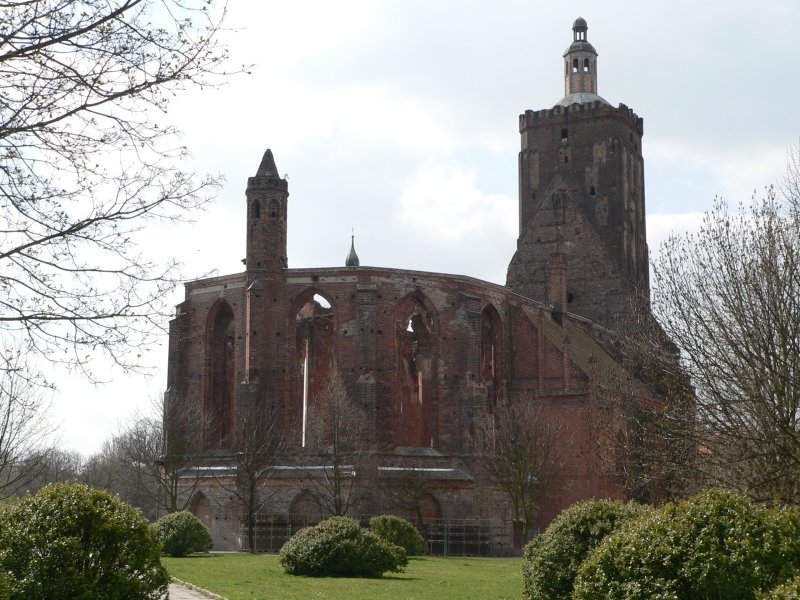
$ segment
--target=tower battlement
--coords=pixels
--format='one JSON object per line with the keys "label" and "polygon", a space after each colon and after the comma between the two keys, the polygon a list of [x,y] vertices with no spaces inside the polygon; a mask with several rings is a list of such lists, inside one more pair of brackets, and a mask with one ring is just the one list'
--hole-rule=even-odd
{"label": "tower battlement", "polygon": [[565,107],[558,105],[552,108],[534,111],[528,109],[519,118],[521,132],[529,128],[547,126],[558,126],[571,122],[582,120],[595,120],[605,118],[615,119],[624,123],[637,132],[639,136],[643,136],[643,119],[625,104],[621,103],[616,108],[601,101],[596,101],[580,104],[574,104]]}
{"label": "tower battlement", "polygon": [[281,179],[277,177],[269,176],[254,176],[252,177],[248,177],[247,182],[247,189],[264,189],[281,191],[285,192],[288,191],[288,183],[285,179]]}

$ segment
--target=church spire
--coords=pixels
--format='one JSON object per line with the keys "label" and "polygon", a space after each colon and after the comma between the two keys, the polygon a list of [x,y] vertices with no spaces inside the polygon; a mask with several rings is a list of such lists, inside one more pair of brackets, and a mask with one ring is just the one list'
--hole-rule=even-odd
{"label": "church spire", "polygon": [[263,156],[255,177],[262,177],[277,178],[278,174],[277,169],[271,149],[267,149]]}
{"label": "church spire", "polygon": [[354,245],[354,233],[351,236],[351,247],[346,259],[345,267],[356,267],[360,265],[359,258],[355,250]]}

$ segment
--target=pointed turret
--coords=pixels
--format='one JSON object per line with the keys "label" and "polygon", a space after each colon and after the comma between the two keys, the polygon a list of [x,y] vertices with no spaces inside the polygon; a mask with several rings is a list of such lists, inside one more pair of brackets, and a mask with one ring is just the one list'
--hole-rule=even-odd
{"label": "pointed turret", "polygon": [[351,235],[351,247],[349,252],[346,258],[346,267],[356,267],[360,265],[359,258],[355,250],[354,245],[354,235]]}
{"label": "pointed turret", "polygon": [[271,149],[267,149],[264,154],[256,174],[256,177],[274,178],[278,178],[278,173]]}
{"label": "pointed turret", "polygon": [[262,158],[255,176],[248,178],[246,193],[248,218],[246,266],[248,271],[260,270],[277,271],[287,268],[286,245],[288,182],[279,176],[272,151],[268,148]]}

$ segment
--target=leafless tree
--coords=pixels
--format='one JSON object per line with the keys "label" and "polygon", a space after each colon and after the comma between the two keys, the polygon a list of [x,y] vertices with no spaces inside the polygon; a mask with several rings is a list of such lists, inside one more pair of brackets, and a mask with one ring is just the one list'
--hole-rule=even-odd
{"label": "leafless tree", "polygon": [[524,394],[498,403],[493,414],[486,415],[483,426],[478,428],[477,449],[483,467],[496,482],[507,497],[512,507],[514,520],[521,524],[523,543],[527,541],[541,501],[546,494],[551,493],[561,464],[561,455],[559,441],[561,426],[547,415],[539,399]]}
{"label": "leafless tree", "polygon": [[708,482],[736,489],[759,499],[800,503],[800,220],[795,209],[800,198],[790,197],[791,202],[781,204],[772,188],[762,198],[733,212],[720,199],[706,215],[699,233],[671,237],[664,245],[655,267],[654,307],[666,331],[681,350],[684,366],[696,391],[696,447],[701,458],[698,462]]}
{"label": "leafless tree", "polygon": [[373,453],[369,423],[366,412],[348,393],[338,373],[334,372],[331,378],[323,387],[309,412],[307,432],[307,452],[303,453],[304,460],[314,462],[319,472],[310,474],[312,492],[319,506],[331,515],[346,515],[361,498],[367,489],[367,473],[371,466],[370,459]]}
{"label": "leafless tree", "polygon": [[0,498],[8,497],[23,488],[37,476],[45,461],[47,454],[46,441],[52,430],[46,419],[46,404],[41,395],[42,391],[38,380],[32,376],[24,363],[25,355],[19,351],[6,349],[2,354],[0,365]]}
{"label": "leafless tree", "polygon": [[168,319],[164,300],[175,283],[175,263],[156,263],[142,255],[134,241],[137,231],[154,222],[180,219],[202,205],[219,184],[219,178],[196,178],[179,164],[188,151],[174,145],[175,129],[163,119],[173,93],[190,86],[220,85],[226,78],[221,66],[227,54],[217,41],[223,11],[213,11],[208,0],[10,0],[1,4],[0,87],[0,193],[4,200],[0,209],[0,329],[18,336],[33,351],[52,361],[80,367],[93,378],[87,359],[96,350],[102,350],[113,362],[127,369],[142,367],[142,356]]}
{"label": "leafless tree", "polygon": [[101,450],[90,456],[84,461],[80,475],[81,482],[92,487],[108,490],[116,494],[124,501],[139,509],[151,521],[157,517],[157,508],[153,499],[156,493],[152,482],[147,482],[149,488],[137,479],[136,466],[129,461],[123,445],[124,433],[113,435],[104,442]]}
{"label": "leafless tree", "polygon": [[25,460],[31,460],[38,466],[33,477],[27,481],[22,491],[33,494],[47,485],[54,483],[79,481],[82,473],[84,460],[83,456],[77,451],[66,450],[51,446],[39,450],[28,456]]}
{"label": "leafless tree", "polygon": [[201,407],[196,403],[188,402],[185,397],[167,391],[162,401],[154,401],[154,416],[139,416],[114,439],[122,458],[130,467],[130,482],[139,489],[151,496],[149,503],[155,506],[157,511],[174,512],[187,509],[199,481],[199,470],[190,468],[197,465],[204,428],[204,420]]}
{"label": "leafless tree", "polygon": [[624,490],[629,497],[644,503],[678,498],[695,491],[700,482],[696,468],[695,397],[689,379],[680,362],[678,351],[652,314],[648,296],[634,296],[626,311],[611,323],[610,329],[596,329],[597,337],[613,355],[594,358],[589,391],[592,402],[584,417],[593,445],[591,453],[600,472]]}
{"label": "leafless tree", "polygon": [[392,471],[386,478],[381,481],[381,490],[388,504],[399,511],[411,516],[420,532],[427,538],[428,525],[425,521],[426,514],[433,512],[436,507],[432,506],[433,498],[425,472],[422,468],[412,467],[400,468],[396,471]]}
{"label": "leafless tree", "polygon": [[255,533],[258,515],[270,501],[275,492],[269,489],[269,483],[275,472],[274,468],[285,446],[285,439],[281,419],[274,404],[249,402],[243,402],[237,407],[236,424],[234,436],[232,463],[235,469],[235,477],[233,481],[228,477],[223,475],[217,478],[219,485],[234,496],[242,504],[247,537],[248,549],[251,553],[256,551]]}

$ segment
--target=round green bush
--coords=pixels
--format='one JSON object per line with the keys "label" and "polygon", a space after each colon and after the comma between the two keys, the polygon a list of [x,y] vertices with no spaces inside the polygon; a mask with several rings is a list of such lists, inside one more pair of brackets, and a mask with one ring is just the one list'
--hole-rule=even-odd
{"label": "round green bush", "polygon": [[753,599],[757,589],[770,589],[792,577],[800,565],[800,519],[797,514],[785,509],[770,509],[753,503],[742,496],[717,490],[710,490],[678,505],[669,504],[648,516],[631,523],[605,539],[579,569],[573,597],[579,600],[600,598],[680,600],[686,598],[727,599]]}
{"label": "round green bush", "polygon": [[419,556],[425,554],[425,540],[416,528],[410,522],[403,518],[391,515],[381,515],[372,518],[369,522],[369,527],[372,532],[383,539],[405,549],[408,556]]}
{"label": "round green bush", "polygon": [[347,517],[333,517],[322,522],[315,526],[302,529],[285,543],[280,552],[279,560],[286,573],[294,575],[355,577],[379,577],[386,572],[400,572],[407,564],[408,560],[404,549],[386,541],[359,526],[357,522]]}
{"label": "round green bush", "polygon": [[756,595],[759,600],[800,600],[800,575],[796,576],[796,577],[782,585],[781,585],[767,593],[760,593]]}
{"label": "round green bush", "polygon": [[25,498],[17,505],[3,512],[0,522],[0,571],[6,575],[11,598],[17,599],[80,600],[155,599],[165,597],[169,578],[160,561],[160,548],[154,532],[140,513],[110,493],[75,484],[57,484],[43,488],[36,496]]}
{"label": "round green bush", "polygon": [[189,512],[181,511],[165,515],[158,519],[153,525],[155,529],[164,554],[174,557],[183,557],[194,552],[207,552],[212,548],[213,544],[209,530],[196,516]]}
{"label": "round green bush", "polygon": [[574,580],[580,565],[602,540],[623,524],[648,512],[650,508],[630,502],[625,504],[608,500],[580,502],[565,510],[553,521],[546,531],[525,546],[522,568],[524,597],[530,600],[567,600],[571,598]]}

